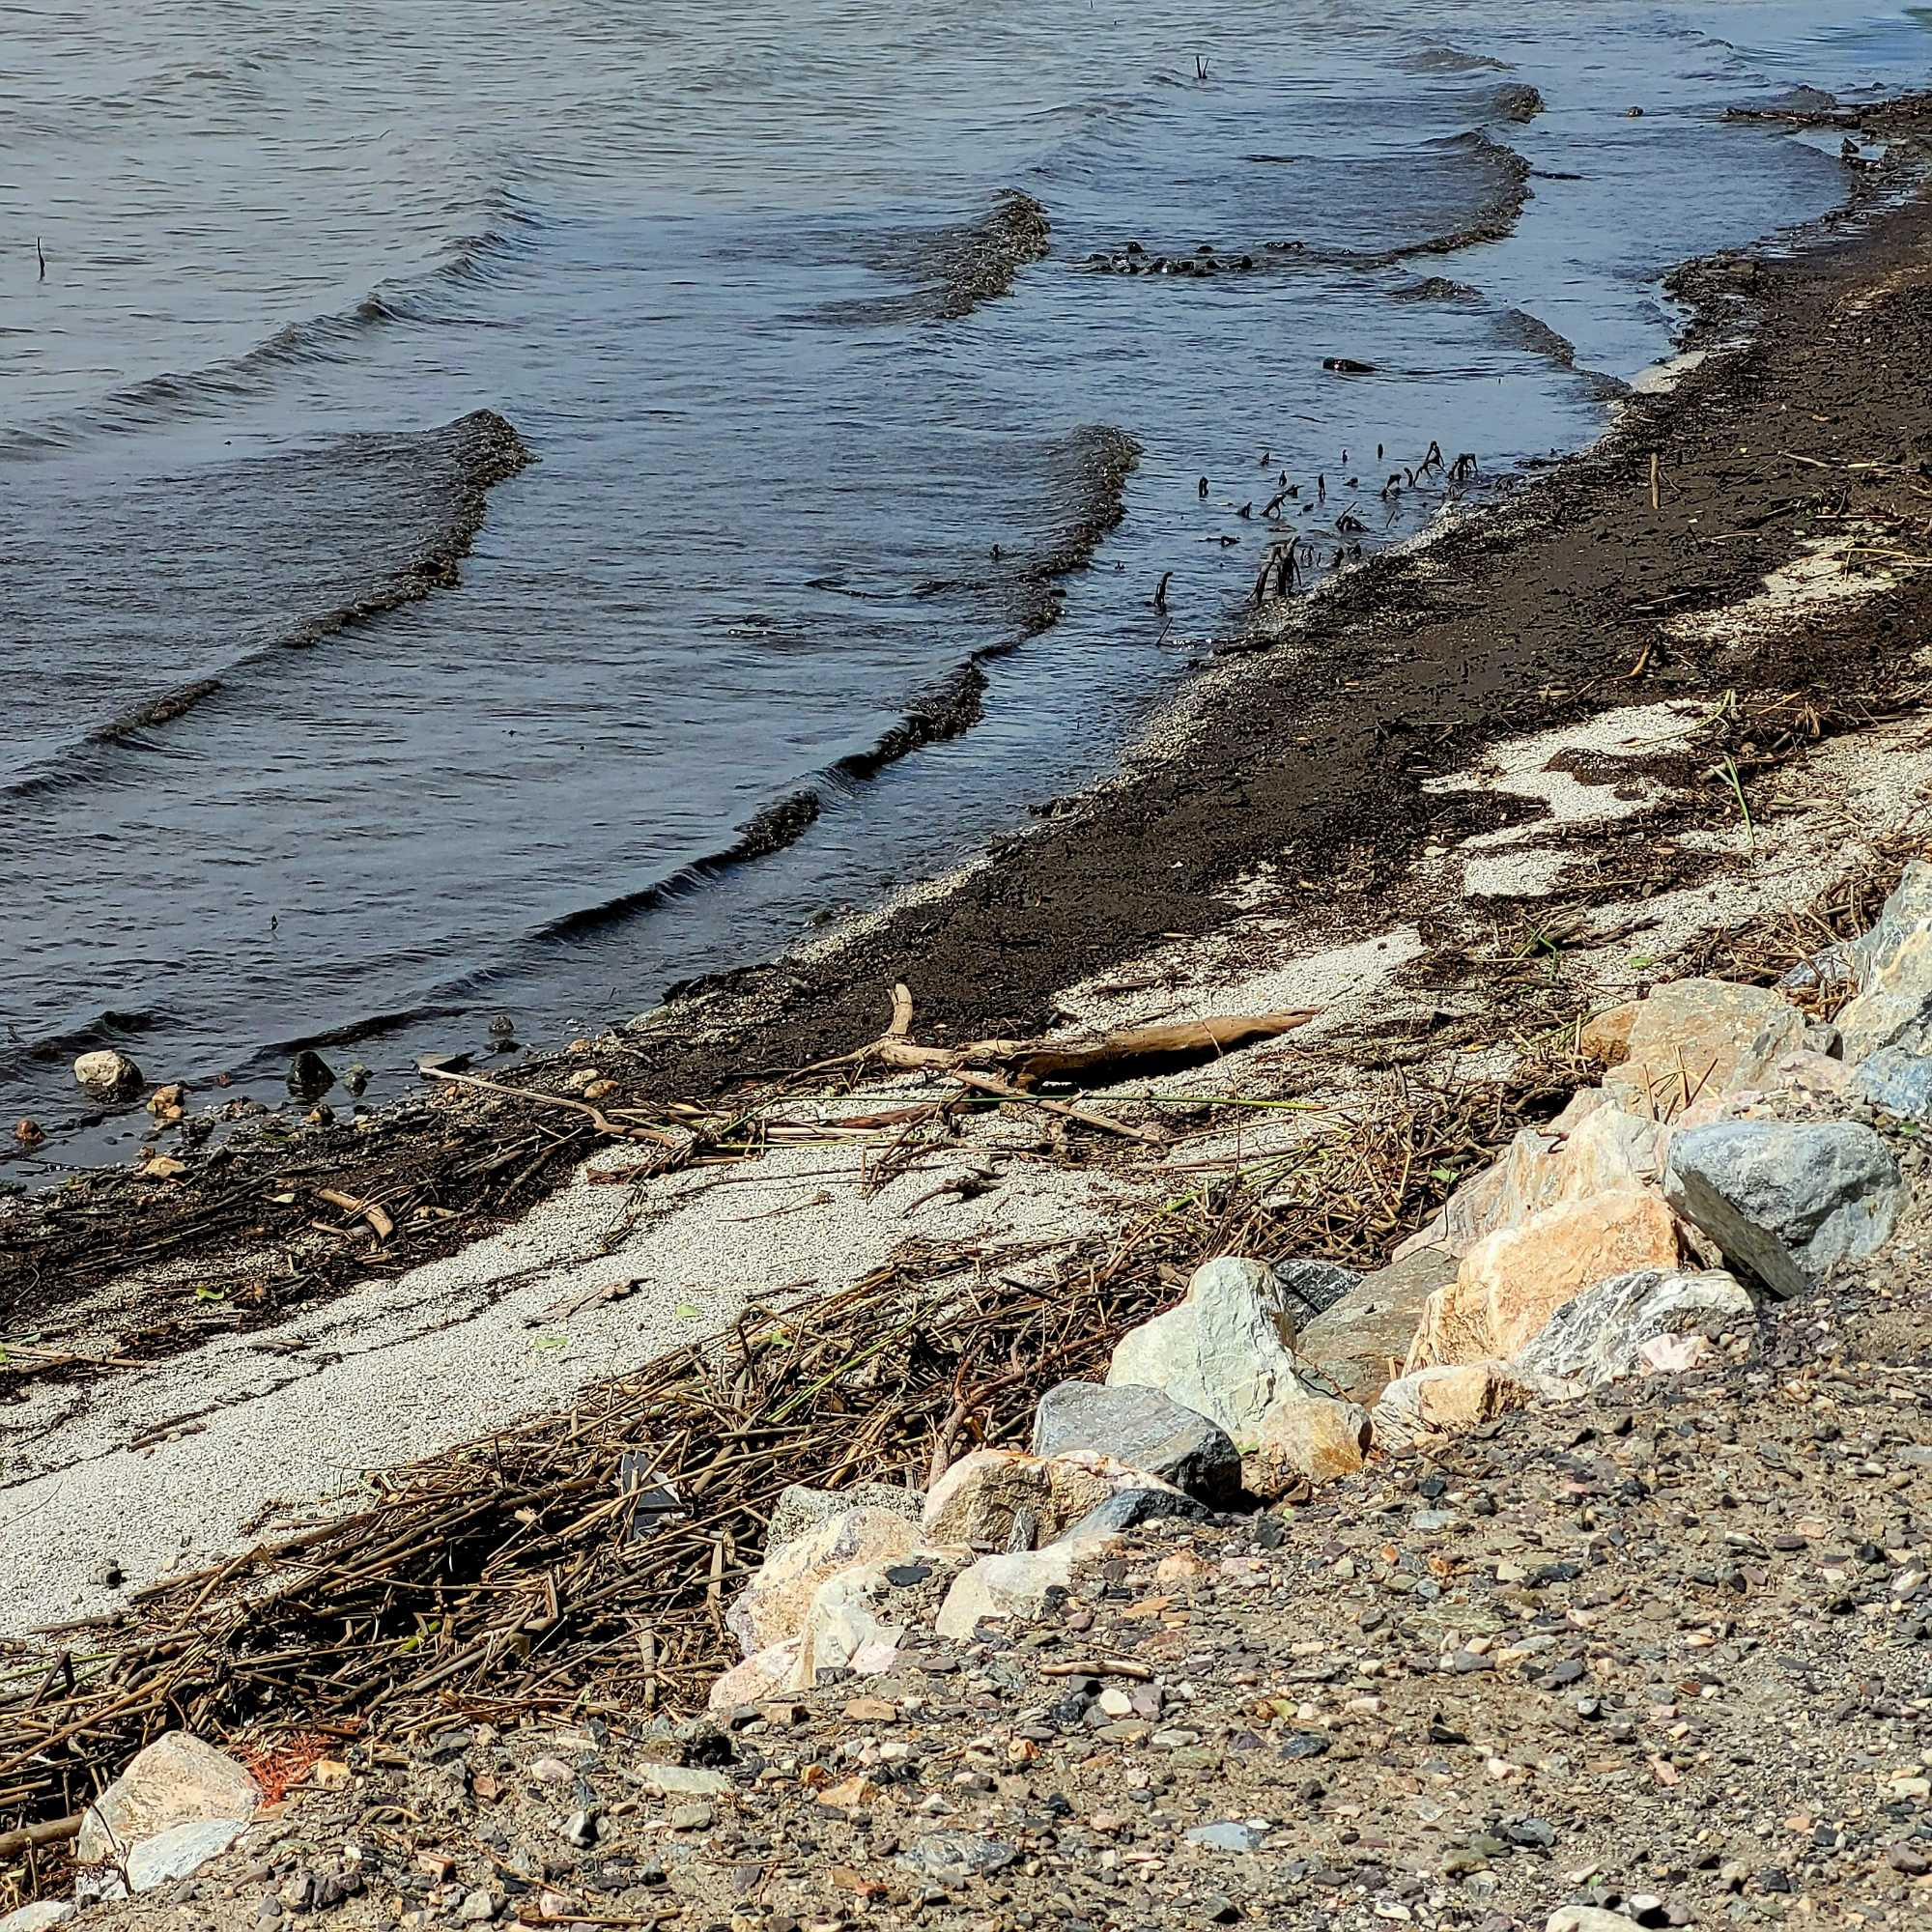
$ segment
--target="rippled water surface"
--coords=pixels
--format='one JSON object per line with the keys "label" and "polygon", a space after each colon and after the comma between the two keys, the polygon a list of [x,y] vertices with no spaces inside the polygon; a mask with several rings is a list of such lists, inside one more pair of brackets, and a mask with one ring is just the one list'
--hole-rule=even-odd
{"label": "rippled water surface", "polygon": [[1377,494],[1435,440],[1493,475],[1597,433],[1613,384],[1669,351],[1662,268],[1834,206],[1846,181],[1829,146],[1718,116],[1807,84],[1846,96],[1925,80],[1925,12],[1838,0],[1685,5],[1305,0],[858,7],[841,0],[356,1],[320,12],[257,0],[158,0],[140,9],[0,7],[0,1108],[41,1119],[61,1160],[113,1152],[142,1121],[87,1122],[67,1068],[84,1045],[123,1043],[156,1080],[227,1074],[270,1096],[297,1042],[400,1085],[419,1051],[480,1044],[495,1012],[541,1041],[650,1006],[672,980],[773,952],[827,915],[949,863],[1105,764],[1207,643],[1232,630],[1266,546],[1265,506],[1302,534],[1359,509],[1370,547],[1414,532],[1442,502],[1440,481]]}

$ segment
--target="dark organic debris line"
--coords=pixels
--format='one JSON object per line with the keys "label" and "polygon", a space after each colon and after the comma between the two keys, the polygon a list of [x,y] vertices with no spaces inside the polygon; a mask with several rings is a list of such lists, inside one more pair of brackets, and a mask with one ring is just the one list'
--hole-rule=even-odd
{"label": "dark organic debris line", "polygon": [[[570,1411],[533,1419],[484,1442],[385,1474],[371,1506],[140,1595],[122,1619],[48,1634],[62,1648],[49,1674],[44,1648],[0,1648],[0,1828],[71,1813],[148,1738],[176,1725],[220,1740],[298,1725],[374,1723],[403,1733],[462,1719],[591,1712],[614,1721],[696,1706],[727,1655],[713,1578],[732,1589],[757,1557],[770,1506],[786,1483],[832,1487],[901,1473],[923,1483],[941,1434],[951,1451],[1021,1437],[1037,1396],[1058,1379],[1101,1377],[1118,1334],[1173,1299],[1200,1258],[1226,1250],[1331,1257],[1370,1266],[1435,1208],[1448,1176],[1479,1164],[1548,1097],[1536,1080],[1506,1087],[1399,1091],[1372,1117],[1338,1126],[1262,1177],[1230,1163],[1118,1238],[997,1251],[914,1242],[853,1287],[792,1309],[750,1311],[725,1333],[583,1392]],[[641,1526],[620,1471],[633,1451],[676,1491],[687,1515]]]}

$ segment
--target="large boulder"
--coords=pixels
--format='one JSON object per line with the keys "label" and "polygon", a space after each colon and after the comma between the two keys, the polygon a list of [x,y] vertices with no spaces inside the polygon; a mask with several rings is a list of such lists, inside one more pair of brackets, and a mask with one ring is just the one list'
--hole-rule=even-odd
{"label": "large boulder", "polygon": [[1736,1330],[1749,1330],[1756,1310],[1750,1294],[1728,1273],[1718,1271],[1688,1273],[1648,1268],[1597,1283],[1555,1311],[1547,1326],[1514,1357],[1518,1368],[1596,1384],[1644,1374],[1658,1365],[1660,1353],[1650,1347],[1658,1338],[1694,1336],[1715,1341]]}
{"label": "large boulder", "polygon": [[138,1091],[144,1083],[141,1068],[128,1055],[113,1049],[98,1049],[80,1054],[74,1062],[72,1069],[75,1080],[82,1089],[97,1098],[109,1099],[125,1097]]}
{"label": "large boulder", "polygon": [[212,1859],[228,1850],[247,1827],[243,1820],[219,1818],[178,1824],[141,1840],[128,1850],[123,1862],[129,1893],[137,1894],[192,1874]]}
{"label": "large boulder", "polygon": [[1679,1261],[1679,1236],[1671,1212],[1655,1194],[1629,1187],[1548,1208],[1518,1228],[1501,1231],[1477,1243],[1464,1258],[1454,1282],[1430,1296],[1406,1363],[1406,1373],[1431,1366],[1510,1357],[1545,1327],[1553,1312],[1594,1283],[1643,1268],[1673,1268]]}
{"label": "large boulder", "polygon": [[1053,1542],[1092,1511],[1122,1492],[1141,1491],[1183,1493],[1157,1476],[1104,1455],[1079,1450],[1041,1458],[1011,1450],[990,1449],[973,1452],[950,1467],[929,1492],[923,1520],[924,1540],[937,1545],[993,1546],[1001,1549],[1032,1549]]}
{"label": "large boulder", "polygon": [[726,1625],[748,1657],[801,1632],[819,1583],[840,1571],[859,1565],[891,1560],[910,1553],[919,1544],[919,1526],[893,1511],[860,1507],[826,1520],[804,1536],[768,1550],[761,1565],[726,1613]]}
{"label": "large boulder", "polygon": [[1906,867],[1899,886],[1886,902],[1874,928],[1848,947],[1846,964],[1858,991],[1835,1018],[1846,1061],[1858,1064],[1881,1048],[1894,1046],[1911,1055],[1932,1054],[1932,865],[1917,860]]}
{"label": "large boulder", "polygon": [[1360,1470],[1371,1440],[1370,1412],[1356,1402],[1322,1398],[1280,1403],[1262,1419],[1250,1440],[1245,1463],[1250,1487],[1260,1495],[1278,1495],[1301,1480],[1318,1484]]}
{"label": "large boulder", "polygon": [[715,1716],[779,1696],[793,1686],[803,1643],[801,1637],[795,1636],[759,1650],[726,1669],[715,1680],[708,1694],[707,1710]]}
{"label": "large boulder", "polygon": [[1638,1008],[1632,1026],[1625,1059],[1605,1077],[1605,1090],[1625,1113],[1668,1122],[1697,1100],[1759,1086],[1776,1060],[1805,1044],[1806,1019],[1774,989],[1705,979],[1685,979],[1660,984]]}
{"label": "large boulder", "polygon": [[244,1824],[262,1803],[262,1792],[245,1766],[190,1732],[167,1732],[143,1748],[84,1812],[73,1857],[80,1864],[95,1864],[110,1858],[119,1859],[138,1843],[179,1826],[223,1821]]}
{"label": "large boulder", "polygon": [[1431,1294],[1456,1278],[1457,1259],[1444,1247],[1423,1246],[1370,1275],[1299,1332],[1296,1346],[1300,1356],[1336,1384],[1346,1399],[1373,1405],[1386,1383],[1401,1371]]}
{"label": "large boulder", "polygon": [[1499,1160],[1457,1188],[1433,1222],[1396,1250],[1398,1260],[1428,1246],[1443,1248],[1459,1260],[1488,1235],[1520,1226],[1547,1208],[1622,1188],[1657,1185],[1670,1130],[1646,1111],[1641,1115],[1627,1112],[1601,1089],[1584,1089],[1545,1127],[1522,1127]]}
{"label": "large boulder", "polygon": [[1034,1418],[1033,1449],[1036,1456],[1050,1457],[1076,1450],[1090,1451],[1154,1475],[1216,1506],[1233,1501],[1240,1487],[1240,1455],[1230,1435],[1210,1419],[1179,1405],[1156,1388],[1065,1381],[1042,1396]]}
{"label": "large boulder", "polygon": [[1209,1418],[1240,1442],[1277,1403],[1334,1392],[1309,1374],[1293,1352],[1295,1333],[1283,1288],[1265,1263],[1228,1256],[1208,1263],[1194,1272],[1183,1303],[1128,1332],[1114,1349],[1107,1386],[1137,1385],[1162,1389],[1172,1400]]}
{"label": "large boulder", "polygon": [[1907,1194],[1897,1164],[1873,1129],[1854,1122],[1793,1123],[1774,1121],[1724,1122],[1681,1132],[1672,1140],[1664,1194],[1681,1214],[1710,1236],[1729,1262],[1780,1296],[1794,1295],[1817,1284],[1833,1267],[1872,1255],[1890,1236]]}
{"label": "large boulder", "polygon": [[841,1491],[819,1490],[803,1484],[788,1485],[780,1494],[767,1525],[766,1547],[773,1549],[800,1537],[831,1518],[857,1507],[887,1510],[916,1523],[922,1513],[925,1497],[922,1492],[896,1484],[864,1483]]}

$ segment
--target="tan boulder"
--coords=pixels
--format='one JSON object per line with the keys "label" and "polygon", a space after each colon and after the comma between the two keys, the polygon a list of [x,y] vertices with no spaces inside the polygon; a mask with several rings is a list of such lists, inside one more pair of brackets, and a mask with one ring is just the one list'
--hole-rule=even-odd
{"label": "tan boulder", "polygon": [[1563,1202],[1530,1217],[1521,1227],[1502,1230],[1478,1242],[1463,1259],[1455,1281],[1430,1296],[1406,1362],[1406,1373],[1435,1365],[1512,1356],[1546,1326],[1553,1312],[1595,1283],[1643,1268],[1675,1268],[1681,1253],[1677,1223],[1661,1197],[1635,1188],[1619,1188],[1579,1201]]}
{"label": "tan boulder", "polygon": [[1425,1246],[1367,1276],[1303,1328],[1297,1342],[1305,1359],[1333,1380],[1352,1403],[1373,1403],[1388,1380],[1401,1372],[1431,1293],[1455,1279],[1457,1262],[1444,1248]]}
{"label": "tan boulder", "polygon": [[707,1697],[707,1709],[714,1715],[755,1704],[774,1697],[791,1687],[803,1645],[801,1637],[792,1637],[757,1651],[722,1673],[714,1682]]}
{"label": "tan boulder", "polygon": [[1761,1085],[1776,1061],[1804,1045],[1806,1018],[1773,989],[1704,979],[1688,979],[1660,984],[1639,1006],[1631,1030],[1627,1058],[1605,1078],[1605,1089],[1624,1111],[1669,1122],[1698,1100]]}
{"label": "tan boulder", "polygon": [[1580,1056],[1606,1069],[1619,1065],[1628,1057],[1632,1035],[1641,1004],[1632,1000],[1589,1016],[1578,1026],[1577,1045]]}
{"label": "tan boulder", "polygon": [[1053,1542],[1094,1510],[1120,1493],[1136,1491],[1182,1493],[1160,1478],[1095,1452],[1074,1450],[1044,1459],[1011,1450],[991,1449],[973,1452],[952,1465],[929,1492],[923,1519],[924,1540],[939,1545],[991,1546],[1000,1550],[1038,1548]]}
{"label": "tan boulder", "polygon": [[1480,1240],[1499,1231],[1520,1226],[1537,1213],[1561,1202],[1583,1199],[1613,1189],[1659,1185],[1667,1151],[1669,1129],[1652,1118],[1635,1116],[1617,1106],[1602,1089],[1584,1089],[1546,1128],[1522,1128],[1498,1162],[1458,1188],[1431,1226],[1396,1250],[1398,1259],[1430,1244],[1462,1258]]}
{"label": "tan boulder", "polygon": [[801,1537],[773,1548],[726,1613],[725,1623],[748,1656],[802,1633],[815,1591],[830,1576],[858,1565],[891,1561],[910,1553],[919,1543],[919,1526],[895,1512],[862,1506],[826,1520]]}
{"label": "tan boulder", "polygon": [[1371,1439],[1370,1412],[1357,1403],[1319,1398],[1279,1404],[1264,1419],[1244,1445],[1243,1474],[1248,1487],[1261,1496],[1278,1495],[1303,1479],[1316,1484],[1359,1471]]}
{"label": "tan boulder", "polygon": [[1492,1359],[1423,1368],[1391,1383],[1373,1411],[1372,1424],[1376,1446],[1398,1450],[1428,1435],[1452,1434],[1477,1427],[1502,1414],[1529,1406],[1536,1400],[1565,1400],[1581,1391],[1578,1383],[1519,1371],[1506,1362]]}
{"label": "tan boulder", "polygon": [[246,1767],[191,1732],[166,1732],[141,1750],[84,1812],[73,1857],[83,1865],[122,1857],[134,1845],[177,1827],[223,1821],[247,1822],[262,1802],[262,1792]]}

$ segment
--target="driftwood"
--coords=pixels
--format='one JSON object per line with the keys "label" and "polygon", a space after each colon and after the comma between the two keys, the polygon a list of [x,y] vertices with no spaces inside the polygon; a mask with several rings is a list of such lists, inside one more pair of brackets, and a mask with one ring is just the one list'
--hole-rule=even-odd
{"label": "driftwood", "polygon": [[1041,1083],[1102,1084],[1202,1063],[1261,1039],[1277,1037],[1317,1018],[1315,1009],[1293,1009],[1253,1016],[1213,1016],[1119,1029],[1091,1041],[1061,1042],[986,1038],[952,1047],[923,1044],[910,1037],[915,1004],[903,983],[894,986],[891,1022],[879,1037],[856,1051],[804,1069],[809,1074],[851,1066],[937,1073],[980,1094],[1036,1106],[1099,1130],[1149,1143],[1158,1143],[1159,1134],[1033,1092]]}

